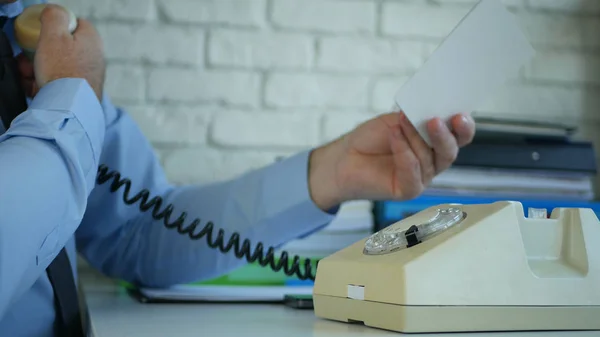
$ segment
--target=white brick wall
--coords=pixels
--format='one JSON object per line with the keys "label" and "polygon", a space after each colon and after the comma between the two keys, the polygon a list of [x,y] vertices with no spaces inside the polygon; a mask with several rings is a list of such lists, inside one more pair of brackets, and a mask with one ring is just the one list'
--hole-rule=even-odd
{"label": "white brick wall", "polygon": [[[58,0],[80,15],[93,20],[104,38],[109,62],[107,89],[115,101],[127,109],[157,148],[169,177],[176,182],[193,182],[225,179],[271,162],[278,156],[290,154],[335,138],[361,122],[391,107],[393,95],[467,12],[477,0],[101,0]],[[600,123],[600,0],[504,0],[539,53],[536,59],[524,68],[519,78],[491,98],[477,113],[489,115],[527,115],[542,119],[557,118],[578,121],[592,131]]]}

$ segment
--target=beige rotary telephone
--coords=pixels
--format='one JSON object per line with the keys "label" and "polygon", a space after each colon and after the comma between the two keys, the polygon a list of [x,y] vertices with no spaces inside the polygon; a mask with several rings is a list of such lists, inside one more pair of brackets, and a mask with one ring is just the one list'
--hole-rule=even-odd
{"label": "beige rotary telephone", "polygon": [[443,205],[429,208],[394,224],[320,261],[313,291],[315,315],[322,318],[346,322],[360,322],[368,326],[403,332],[525,331],[530,330],[600,330],[600,222],[591,209],[555,209],[547,219],[546,210],[530,209],[526,218],[521,203],[507,201],[481,205]]}

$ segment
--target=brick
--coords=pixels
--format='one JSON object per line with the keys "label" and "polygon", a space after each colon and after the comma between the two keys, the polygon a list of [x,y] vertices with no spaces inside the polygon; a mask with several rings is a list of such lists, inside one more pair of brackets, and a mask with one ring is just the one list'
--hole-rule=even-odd
{"label": "brick", "polygon": [[502,0],[502,2],[505,6],[510,7],[523,7],[526,5],[526,1],[528,0]]}
{"label": "brick", "polygon": [[[149,21],[157,19],[157,13],[155,4],[153,0],[103,0],[101,1],[91,1],[94,2],[107,2],[109,16],[103,18],[114,18],[141,21]],[[82,3],[86,1],[78,1]]]}
{"label": "brick", "polygon": [[595,49],[600,48],[600,39],[597,37],[600,36],[600,19],[596,18],[597,19],[587,19],[582,23],[583,33],[583,42],[584,40],[583,46],[589,48],[593,48]]}
{"label": "brick", "polygon": [[600,57],[593,55],[570,52],[538,52],[536,56],[531,63],[525,67],[524,72],[525,76],[530,79],[555,81],[569,83],[578,82],[593,83],[600,84]]}
{"label": "brick", "polygon": [[377,7],[375,2],[371,1],[353,0],[278,0],[272,2],[271,15],[271,19],[274,25],[281,28],[285,28],[325,32],[350,33],[355,33],[374,32],[376,28]]}
{"label": "brick", "polygon": [[319,40],[319,56],[317,60],[317,65],[320,69],[336,71],[359,72],[365,72],[370,73],[377,72],[381,73],[415,71],[423,64],[424,58],[424,48],[423,44],[419,42],[386,40],[382,39],[347,37],[325,37]]}
{"label": "brick", "polygon": [[492,97],[484,102],[479,109],[476,109],[479,114],[499,116],[503,115],[510,116],[529,116],[546,119],[559,118],[577,119],[586,114],[595,114],[600,103],[600,99],[594,98],[599,96],[597,92],[589,92],[581,88],[569,88],[554,86],[548,86],[520,84],[509,84],[504,87]]}
{"label": "brick", "polygon": [[398,36],[403,36],[433,38],[445,38],[467,13],[471,7],[469,6],[435,6],[423,4],[409,3],[386,2],[383,4],[381,30],[383,34]]}
{"label": "brick", "polygon": [[411,77],[409,76],[397,76],[399,77],[386,78],[382,78],[375,81],[371,95],[372,99],[371,107],[378,112],[382,113],[391,111],[394,104],[395,95],[406,81]]}
{"label": "brick", "polygon": [[168,106],[146,105],[144,106],[136,106],[126,109],[145,135],[152,143],[171,144],[203,144],[207,143],[208,128],[210,124],[212,114],[214,113],[214,108],[198,106]]}
{"label": "brick", "polygon": [[149,83],[149,98],[154,101],[161,101],[219,103],[237,106],[257,106],[259,101],[260,75],[252,72],[229,70],[195,70],[175,68],[158,68],[150,70]]}
{"label": "brick", "polygon": [[260,168],[275,162],[275,158],[282,154],[265,151],[247,151],[239,150],[229,151],[221,149],[217,149],[204,146],[205,147],[190,147],[172,150],[163,158],[164,168],[168,178],[172,183],[179,184],[211,183],[235,178],[251,170]]}
{"label": "brick", "polygon": [[158,147],[155,146],[153,149],[156,157],[162,167],[164,167],[165,159],[172,150],[173,149],[168,148],[166,149]]}
{"label": "brick", "polygon": [[157,18],[156,6],[153,0],[112,0],[92,1],[70,0],[60,0],[52,2],[65,6],[75,13],[77,16],[92,19],[124,19],[136,21],[151,21]]}
{"label": "brick", "polygon": [[[481,0],[430,0],[431,3],[437,5],[474,5],[480,1]],[[418,3],[420,1],[413,1],[414,3]]]}
{"label": "brick", "polygon": [[528,4],[530,8],[538,10],[555,11],[563,13],[582,14],[600,14],[600,1],[594,0],[527,0]]}
{"label": "brick", "polygon": [[217,115],[212,126],[211,138],[214,143],[221,146],[246,147],[295,147],[304,148],[318,145],[319,137],[319,121],[318,116],[308,113],[252,113],[240,111],[236,112],[224,112]]}
{"label": "brick", "polygon": [[106,57],[109,59],[142,62],[146,61],[156,64],[198,65],[203,63],[204,56],[204,42],[205,38],[204,31],[200,29],[170,26],[162,26],[118,23],[99,24],[97,28],[104,41]]}
{"label": "brick", "polygon": [[330,75],[318,74],[287,74],[277,73],[269,76],[267,80],[265,92],[265,100],[267,105],[277,107],[336,107],[340,108],[357,107],[362,107],[366,108],[368,105],[368,88],[369,80],[367,76]]}
{"label": "brick", "polygon": [[[433,4],[442,5],[473,5],[477,4],[480,0],[430,0]],[[521,7],[525,6],[525,1],[527,0],[501,0],[501,1],[505,6],[510,7]],[[421,0],[416,0],[416,2],[419,2],[423,0]]]}
{"label": "brick", "polygon": [[[575,120],[579,119],[597,121],[595,122],[600,122],[600,115],[598,112],[598,107],[600,107],[600,90],[596,87],[591,87],[587,88],[573,89],[577,91],[580,101],[578,102],[580,107],[579,111],[570,110],[570,120]],[[596,140],[600,141],[600,137],[596,136]]]}
{"label": "brick", "polygon": [[329,142],[355,129],[358,125],[377,116],[364,113],[331,113],[323,116],[322,138],[324,142]]}
{"label": "brick", "polygon": [[56,0],[52,2],[64,6],[73,12],[76,16],[90,19],[95,18],[104,18],[110,15],[110,2],[112,2],[108,0],[102,1],[91,1],[69,0]]}
{"label": "brick", "polygon": [[597,37],[600,31],[597,19],[592,18],[571,16],[559,14],[538,13],[528,12],[517,12],[516,17],[525,35],[534,46],[568,48],[595,47],[600,46],[600,41]]}
{"label": "brick", "polygon": [[143,68],[140,66],[109,64],[106,69],[105,88],[108,95],[114,100],[122,102],[131,102],[135,103],[144,101],[145,99],[146,88],[145,75]]}
{"label": "brick", "polygon": [[185,23],[205,23],[222,24],[257,27],[265,25],[266,7],[266,0],[157,0],[159,8],[166,18],[170,21]]}
{"label": "brick", "polygon": [[211,65],[266,69],[281,68],[307,68],[311,66],[314,55],[314,40],[309,36],[294,34],[271,32],[260,32],[236,30],[215,30],[210,34],[208,58]]}

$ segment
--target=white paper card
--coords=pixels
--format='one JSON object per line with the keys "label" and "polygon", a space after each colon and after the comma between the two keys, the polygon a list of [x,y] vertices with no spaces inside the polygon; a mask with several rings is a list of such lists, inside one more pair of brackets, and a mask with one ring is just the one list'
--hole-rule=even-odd
{"label": "white paper card", "polygon": [[471,113],[501,88],[508,80],[517,76],[521,68],[533,58],[535,52],[521,30],[515,18],[499,0],[482,0],[469,12],[438,47],[419,70],[400,89],[395,98],[397,107],[402,109],[427,143],[431,145],[426,130],[425,123],[436,116],[444,120],[457,113]]}

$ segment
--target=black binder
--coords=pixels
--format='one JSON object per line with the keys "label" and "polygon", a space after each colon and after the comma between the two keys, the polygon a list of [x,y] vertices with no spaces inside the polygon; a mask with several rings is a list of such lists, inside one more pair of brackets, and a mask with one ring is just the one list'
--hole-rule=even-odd
{"label": "black binder", "polygon": [[547,142],[541,141],[537,142],[531,141],[508,142],[492,141],[477,141],[461,149],[453,166],[482,167],[508,169],[513,169],[555,171],[559,171],[594,175],[597,171],[596,158],[593,145],[589,142]]}

